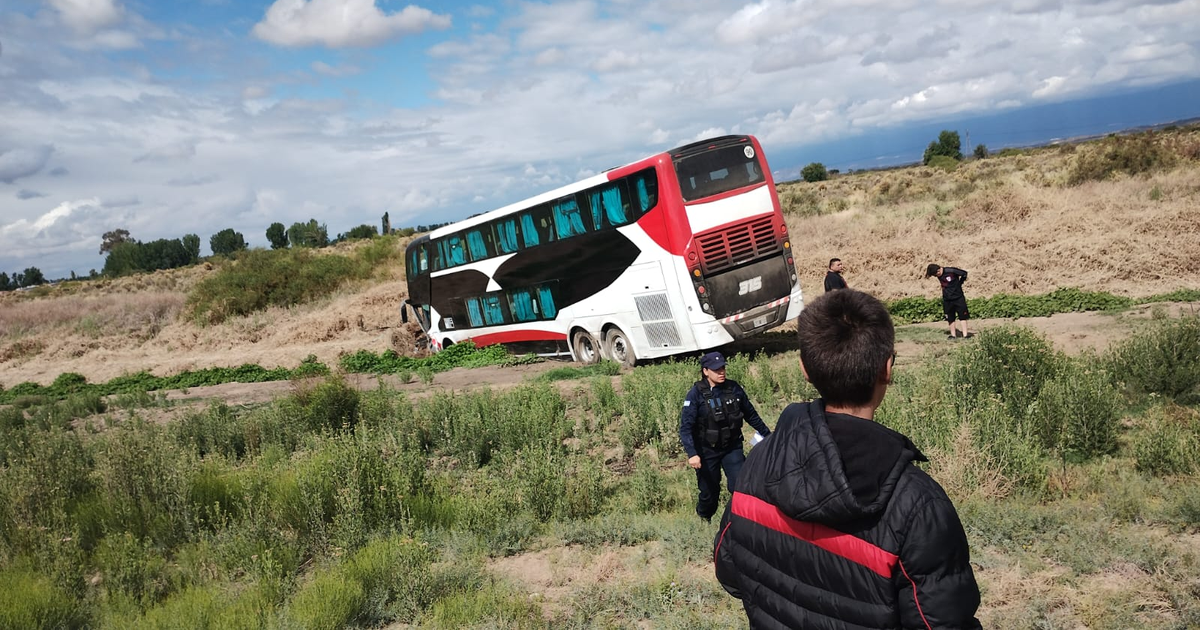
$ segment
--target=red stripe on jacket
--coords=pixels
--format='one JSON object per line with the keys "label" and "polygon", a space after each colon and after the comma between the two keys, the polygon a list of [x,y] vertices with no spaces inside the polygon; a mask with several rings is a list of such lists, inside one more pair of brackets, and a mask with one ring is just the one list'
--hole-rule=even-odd
{"label": "red stripe on jacket", "polygon": [[738,492],[733,492],[731,512],[762,526],[812,544],[824,550],[861,565],[890,580],[898,563],[898,556],[864,540],[820,524],[800,521],[785,514],[777,507],[756,497]]}

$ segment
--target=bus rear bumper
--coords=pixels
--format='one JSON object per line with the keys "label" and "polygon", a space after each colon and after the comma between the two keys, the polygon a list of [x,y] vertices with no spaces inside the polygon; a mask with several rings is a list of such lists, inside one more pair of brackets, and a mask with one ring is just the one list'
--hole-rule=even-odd
{"label": "bus rear bumper", "polygon": [[792,296],[787,296],[771,303],[720,319],[720,323],[728,334],[734,339],[739,339],[755,335],[784,323],[788,318]]}

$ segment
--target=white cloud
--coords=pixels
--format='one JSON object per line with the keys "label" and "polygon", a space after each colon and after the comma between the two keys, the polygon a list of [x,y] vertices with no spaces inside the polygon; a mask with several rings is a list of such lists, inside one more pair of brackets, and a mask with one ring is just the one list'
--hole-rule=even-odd
{"label": "white cloud", "polygon": [[598,72],[611,72],[630,69],[638,67],[642,62],[640,56],[636,55],[631,55],[619,50],[613,50],[608,53],[596,61],[591,67]]}
{"label": "white cloud", "polygon": [[385,14],[376,5],[374,0],[276,0],[267,10],[263,19],[253,27],[253,34],[260,39],[276,45],[294,47],[319,45],[331,48],[354,47],[368,47],[399,36],[419,33],[427,30],[444,29],[450,26],[451,18],[414,5],[407,6],[398,13]]}
{"label": "white cloud", "polygon": [[123,19],[123,10],[112,0],[49,0],[50,4],[57,10],[63,23],[80,33],[91,33],[119,22]]}

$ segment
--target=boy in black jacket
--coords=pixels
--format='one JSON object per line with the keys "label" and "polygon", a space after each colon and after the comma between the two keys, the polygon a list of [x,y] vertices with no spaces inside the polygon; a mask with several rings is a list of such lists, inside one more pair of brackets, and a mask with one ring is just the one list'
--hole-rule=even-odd
{"label": "boy in black jacket", "polygon": [[742,601],[752,628],[980,628],[974,616],[981,599],[969,559],[968,543],[955,509],[942,488],[913,462],[926,459],[907,437],[872,421],[891,381],[894,359],[894,328],[884,305],[865,293],[849,289],[830,292],[808,304],[798,319],[802,371],[823,397],[811,402],[793,404],[784,410],[771,437],[752,450],[741,471],[737,488],[721,522],[714,549],[716,575],[726,590]]}
{"label": "boy in black jacket", "polygon": [[926,268],[926,277],[936,277],[942,289],[943,308],[946,320],[949,324],[949,339],[955,339],[955,324],[956,318],[960,323],[961,332],[964,339],[970,336],[967,329],[967,322],[970,317],[967,302],[961,286],[967,279],[968,273],[964,270],[952,267],[944,267],[931,263]]}

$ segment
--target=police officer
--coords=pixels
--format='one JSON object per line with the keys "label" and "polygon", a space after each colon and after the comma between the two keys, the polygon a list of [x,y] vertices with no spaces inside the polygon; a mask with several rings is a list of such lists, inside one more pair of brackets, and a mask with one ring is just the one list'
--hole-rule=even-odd
{"label": "police officer", "polygon": [[728,487],[732,493],[739,472],[746,458],[743,449],[742,422],[746,421],[764,437],[770,434],[770,430],[755,410],[742,387],[736,381],[726,380],[726,360],[720,352],[710,352],[701,357],[701,377],[688,393],[683,405],[680,424],[680,440],[688,458],[688,465],[696,470],[699,493],[695,512],[708,522],[718,508],[722,467],[728,480]]}

